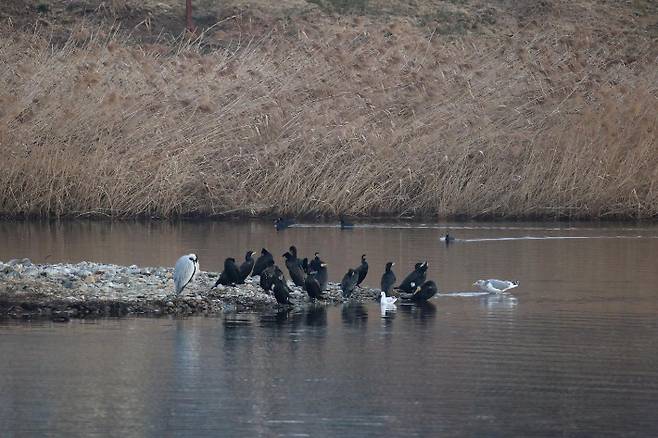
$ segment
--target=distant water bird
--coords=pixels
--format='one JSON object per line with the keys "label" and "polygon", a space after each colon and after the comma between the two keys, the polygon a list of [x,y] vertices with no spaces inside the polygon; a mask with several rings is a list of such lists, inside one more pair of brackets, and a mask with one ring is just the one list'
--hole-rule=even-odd
{"label": "distant water bird", "polygon": [[239,282],[240,284],[244,283],[245,279],[250,275],[255,263],[253,256],[254,251],[249,250],[245,256],[245,261],[240,265],[239,272],[240,273]]}
{"label": "distant water bird", "polygon": [[426,301],[433,297],[438,291],[437,286],[435,282],[430,280],[425,282],[421,285],[414,284],[415,290],[411,293],[404,293],[400,294],[400,297],[405,300],[420,301],[418,302]]}
{"label": "distant water bird", "polygon": [[356,285],[360,286],[363,281],[366,277],[368,272],[368,268],[369,268],[366,258],[366,254],[362,254],[361,259],[361,264],[354,270],[356,271],[358,275],[358,279]]}
{"label": "distant water bird", "polygon": [[382,291],[386,293],[390,293],[391,289],[395,283],[396,277],[392,270],[393,262],[388,262],[385,267],[385,271],[382,276],[380,285]]}
{"label": "distant water bird", "polygon": [[315,300],[322,297],[322,290],[320,284],[317,279],[314,272],[306,276],[304,283],[304,288],[311,299]]}
{"label": "distant water bird", "polygon": [[259,284],[264,291],[268,291],[271,290],[276,273],[277,268],[273,260],[268,260],[266,268],[262,270],[260,275]]}
{"label": "distant water bird", "polygon": [[300,287],[304,287],[305,278],[306,276],[297,258],[296,258],[289,252],[282,254],[286,261],[285,262],[286,266],[288,269],[290,277],[295,285]]}
{"label": "distant water bird", "polygon": [[349,228],[353,228],[354,224],[349,222],[345,220],[343,216],[341,216],[340,219],[340,228],[343,229]]}
{"label": "distant water bird", "polygon": [[273,279],[273,290],[275,298],[278,304],[284,305],[286,304],[290,304],[289,300],[290,290],[284,277],[282,273],[280,275],[276,275]]}
{"label": "distant water bird", "polygon": [[275,229],[278,231],[282,230],[289,227],[295,223],[294,219],[278,217],[274,222]]}
{"label": "distant water bird", "polygon": [[447,234],[439,239],[443,242],[447,245],[448,245],[456,240],[454,237],[449,234]]}
{"label": "distant water bird", "polygon": [[428,263],[426,261],[422,262],[416,263],[414,271],[407,275],[405,278],[396,289],[400,290],[407,293],[413,293],[416,285],[420,285],[424,283],[426,279],[426,274],[428,267]]}
{"label": "distant water bird", "polygon": [[343,278],[341,284],[342,296],[345,298],[349,298],[352,294],[356,286],[358,279],[358,274],[355,270],[350,268]]}
{"label": "distant water bird", "polygon": [[227,286],[239,284],[240,278],[240,272],[235,262],[235,259],[231,257],[225,259],[224,264],[224,269],[217,280],[213,287],[216,287],[221,284]]}
{"label": "distant water bird", "polygon": [[482,290],[487,292],[494,293],[501,293],[519,286],[519,281],[513,281],[493,279],[486,280],[478,280],[472,284],[476,286]]}
{"label": "distant water bird", "polygon": [[253,276],[260,275],[264,269],[268,266],[269,261],[272,261],[272,265],[274,261],[273,255],[266,249],[262,247],[261,254],[256,261],[252,273]]}
{"label": "distant water bird", "polygon": [[394,304],[397,300],[397,298],[395,297],[388,297],[384,291],[383,290],[380,294],[380,304],[381,306],[385,306]]}
{"label": "distant water bird", "polygon": [[199,271],[199,265],[198,258],[194,253],[180,257],[177,261],[175,265],[173,279],[174,277],[175,292],[177,295],[181,293],[186,286],[195,278]]}

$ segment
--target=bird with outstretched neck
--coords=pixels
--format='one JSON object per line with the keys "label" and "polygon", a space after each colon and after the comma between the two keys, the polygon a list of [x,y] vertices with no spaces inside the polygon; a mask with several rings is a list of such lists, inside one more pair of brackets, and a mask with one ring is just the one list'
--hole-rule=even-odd
{"label": "bird with outstretched neck", "polygon": [[356,286],[360,286],[362,282],[363,282],[367,275],[369,267],[366,258],[366,254],[362,254],[361,259],[361,264],[354,270],[356,271],[358,276]]}
{"label": "bird with outstretched neck", "polygon": [[380,284],[382,291],[386,293],[390,293],[391,289],[394,285],[396,280],[396,276],[392,270],[393,265],[394,267],[394,262],[387,262],[385,266],[385,270],[382,276]]}
{"label": "bird with outstretched neck", "polygon": [[255,263],[255,261],[253,258],[254,251],[248,250],[245,256],[245,261],[240,265],[239,270],[240,276],[239,280],[239,284],[243,284],[246,278],[250,275]]}

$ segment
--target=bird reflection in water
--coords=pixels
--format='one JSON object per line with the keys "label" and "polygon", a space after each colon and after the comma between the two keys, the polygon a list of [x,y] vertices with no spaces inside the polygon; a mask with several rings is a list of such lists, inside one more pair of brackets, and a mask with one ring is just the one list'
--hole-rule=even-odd
{"label": "bird reflection in water", "polygon": [[515,310],[518,304],[517,298],[507,292],[502,294],[492,294],[487,296],[481,300],[482,305],[488,310],[492,311],[501,310]]}
{"label": "bird reflection in water", "polygon": [[306,308],[305,321],[307,326],[322,327],[327,326],[327,315],[326,306],[321,304],[311,304]]}
{"label": "bird reflection in water", "polygon": [[362,328],[366,328],[367,324],[368,312],[364,305],[360,303],[347,303],[342,305],[341,310],[341,317],[344,325],[358,327]]}
{"label": "bird reflection in water", "polygon": [[420,324],[424,324],[428,322],[436,316],[437,311],[436,306],[432,303],[427,301],[410,304],[404,303],[397,307],[400,309],[400,313],[411,316],[415,320],[417,320]]}

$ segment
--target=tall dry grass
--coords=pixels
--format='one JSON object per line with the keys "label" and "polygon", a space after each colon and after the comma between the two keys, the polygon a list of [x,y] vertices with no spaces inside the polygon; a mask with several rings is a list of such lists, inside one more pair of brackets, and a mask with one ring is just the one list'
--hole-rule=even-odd
{"label": "tall dry grass", "polygon": [[133,46],[113,31],[80,27],[63,47],[49,47],[46,34],[7,34],[0,39],[0,154],[0,212],[10,215],[178,216],[182,215],[269,214],[438,215],[442,217],[575,218],[655,218],[658,214],[657,86],[656,49],[649,40],[620,43],[587,26],[565,28],[547,24],[519,31],[513,36],[486,40],[468,36],[455,40],[425,34],[401,21],[385,29],[391,33],[339,20],[317,35],[309,28],[244,41],[230,49],[206,50],[198,42],[181,39],[167,44]]}

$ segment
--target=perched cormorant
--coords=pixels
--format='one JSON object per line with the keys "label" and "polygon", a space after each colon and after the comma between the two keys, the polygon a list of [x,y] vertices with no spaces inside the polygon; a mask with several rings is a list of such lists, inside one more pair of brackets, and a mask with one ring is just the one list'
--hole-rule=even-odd
{"label": "perched cormorant", "polygon": [[[416,285],[421,285],[426,279],[426,274],[428,267],[428,262],[422,262],[416,263],[414,271],[407,275],[405,278],[396,289],[400,290],[407,293],[414,293]],[[411,284],[414,283],[414,286]]]}
{"label": "perched cormorant", "polygon": [[174,278],[175,292],[177,295],[181,293],[186,286],[195,278],[199,271],[198,257],[194,254],[189,254],[180,257],[177,261],[175,265],[173,277]]}
{"label": "perched cormorant", "polygon": [[278,231],[289,227],[295,223],[293,219],[287,218],[283,219],[285,218],[278,217],[274,222],[275,229]]}
{"label": "perched cormorant", "polygon": [[310,298],[313,300],[320,298],[322,294],[322,291],[319,283],[315,276],[313,272],[307,276],[304,282],[304,288],[307,292]]}
{"label": "perched cormorant", "polygon": [[326,290],[328,285],[328,275],[327,264],[322,262],[321,262],[318,269],[317,270],[313,270],[310,272],[315,272],[315,276],[319,284],[322,291]]}
{"label": "perched cormorant", "polygon": [[224,269],[213,287],[216,287],[221,284],[226,286],[238,284],[240,279],[240,273],[234,258],[229,257],[225,259],[224,265]]}
{"label": "perched cormorant", "polygon": [[290,290],[284,277],[282,273],[274,277],[273,282],[273,290],[275,298],[278,304],[284,305],[285,304],[290,304],[289,300]]}
{"label": "perched cormorant", "polygon": [[360,286],[360,285],[366,277],[368,272],[368,264],[366,260],[366,254],[362,254],[361,259],[361,264],[354,270],[356,271],[358,275],[358,279],[356,285],[356,286]]}
{"label": "perched cormorant", "polygon": [[266,249],[262,247],[261,254],[256,261],[252,273],[253,276],[260,275],[264,269],[268,266],[269,261],[274,261],[273,255]]}
{"label": "perched cormorant", "polygon": [[393,262],[388,262],[385,267],[385,271],[382,276],[380,285],[382,291],[388,294],[395,283],[396,277],[392,270]]}
{"label": "perched cormorant", "polygon": [[245,256],[245,261],[241,264],[239,269],[240,275],[239,282],[240,284],[244,283],[245,279],[250,275],[255,263],[253,257],[254,251],[249,250]]}
{"label": "perched cormorant", "polygon": [[282,255],[286,259],[285,263],[288,270],[291,278],[295,285],[300,287],[304,286],[305,276],[304,272],[297,258],[290,253],[291,252],[287,252]]}
{"label": "perched cormorant", "polygon": [[319,252],[315,252],[314,257],[309,264],[309,270],[314,271],[318,271],[322,262],[319,256]]}
{"label": "perched cormorant", "polygon": [[341,284],[342,296],[345,298],[349,298],[354,290],[356,286],[358,279],[358,274],[355,270],[350,268],[343,278]]}
{"label": "perched cormorant", "polygon": [[270,291],[272,287],[274,279],[275,278],[280,275],[283,276],[283,272],[275,265],[273,260],[268,261],[268,266],[261,272],[259,284],[264,291]]}
{"label": "perched cormorant", "polygon": [[435,282],[430,280],[423,283],[422,286],[415,285],[415,289],[413,293],[404,293],[400,294],[400,297],[405,300],[422,301],[426,301],[433,297],[438,291],[437,286]]}

